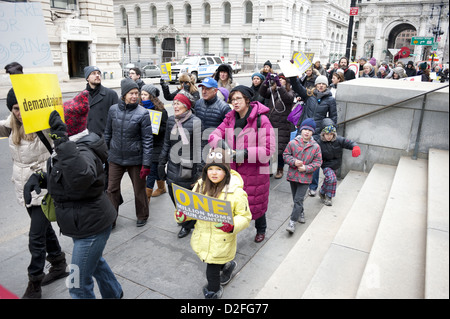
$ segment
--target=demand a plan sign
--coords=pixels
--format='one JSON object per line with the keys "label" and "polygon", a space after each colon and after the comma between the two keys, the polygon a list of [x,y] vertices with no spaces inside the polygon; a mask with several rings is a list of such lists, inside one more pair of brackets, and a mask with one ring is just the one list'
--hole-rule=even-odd
{"label": "demand a plan sign", "polygon": [[64,111],[61,90],[59,84],[58,78],[56,74],[15,74],[10,76],[14,91],[20,110],[25,132],[27,134],[43,130],[50,128],[49,121],[50,114],[53,110],[57,110],[64,122]]}
{"label": "demand a plan sign", "polygon": [[234,224],[233,220],[231,204],[229,201],[222,200],[197,193],[181,187],[173,183],[172,184],[173,192],[177,209],[186,215],[192,218],[212,222]]}

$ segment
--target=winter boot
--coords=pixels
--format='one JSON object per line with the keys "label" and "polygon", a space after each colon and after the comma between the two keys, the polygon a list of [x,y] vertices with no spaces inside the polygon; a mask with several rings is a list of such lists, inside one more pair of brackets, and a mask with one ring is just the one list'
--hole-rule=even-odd
{"label": "winter boot", "polygon": [[278,169],[276,175],[275,174],[275,179],[281,179],[283,176],[283,169]]}
{"label": "winter boot", "polygon": [[152,197],[153,189],[149,188],[146,188],[146,193],[149,203],[151,198]]}
{"label": "winter boot", "polygon": [[157,180],[157,183],[158,189],[153,192],[152,197],[157,197],[167,192],[166,190],[165,183],[163,180]]}
{"label": "winter boot", "polygon": [[22,299],[40,299],[42,295],[41,284],[42,281],[45,275],[44,273],[41,274],[36,276],[30,275],[28,275],[29,279],[28,285],[26,290],[23,296],[22,295]]}
{"label": "winter boot", "polygon": [[223,269],[222,273],[220,277],[220,284],[223,285],[224,285],[228,284],[232,277],[232,273],[236,267],[237,265],[237,264],[233,259],[233,261],[226,263]]}
{"label": "winter boot", "polygon": [[223,292],[223,288],[224,287],[220,286],[219,291],[215,292],[213,291],[209,291],[206,284],[206,286],[204,286],[202,290],[205,297],[205,299],[220,299],[222,296]]}
{"label": "winter boot", "polygon": [[49,284],[57,280],[58,279],[63,278],[69,275],[69,272],[66,271],[67,265],[64,252],[62,252],[60,256],[55,257],[47,256],[47,261],[49,261],[51,265],[50,270],[49,268],[49,273],[45,275],[42,281],[41,286],[44,286]]}

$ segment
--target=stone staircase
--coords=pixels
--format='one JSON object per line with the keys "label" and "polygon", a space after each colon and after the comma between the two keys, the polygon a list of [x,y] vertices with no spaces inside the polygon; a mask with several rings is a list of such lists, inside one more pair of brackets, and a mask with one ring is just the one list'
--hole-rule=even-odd
{"label": "stone staircase", "polygon": [[257,294],[256,298],[352,299],[407,299],[432,299],[449,298],[449,152],[445,150],[429,149],[429,160],[402,157],[397,166],[375,164],[369,174],[350,171],[338,187],[337,195],[331,207],[324,206],[263,287]]}

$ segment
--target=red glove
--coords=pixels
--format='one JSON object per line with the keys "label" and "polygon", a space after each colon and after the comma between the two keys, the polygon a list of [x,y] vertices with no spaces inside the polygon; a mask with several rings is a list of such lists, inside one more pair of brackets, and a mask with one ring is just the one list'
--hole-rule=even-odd
{"label": "red glove", "polygon": [[352,150],[352,156],[354,157],[358,157],[361,153],[360,147],[358,146],[354,146]]}
{"label": "red glove", "polygon": [[176,214],[176,218],[180,224],[181,223],[182,223],[186,221],[187,219],[186,215],[182,212],[181,211],[177,211]]}
{"label": "red glove", "polygon": [[226,223],[218,223],[220,224],[216,224],[215,227],[216,227],[227,233],[232,232],[234,228],[234,226],[230,224]]}
{"label": "red glove", "polygon": [[145,179],[150,173],[150,168],[146,166],[142,166],[142,167],[140,171],[140,177],[141,179]]}

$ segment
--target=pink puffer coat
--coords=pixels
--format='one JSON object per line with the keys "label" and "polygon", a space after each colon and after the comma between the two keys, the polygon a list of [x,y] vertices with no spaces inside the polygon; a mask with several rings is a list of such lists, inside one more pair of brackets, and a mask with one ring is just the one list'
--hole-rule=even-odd
{"label": "pink puffer coat", "polygon": [[271,155],[276,152],[277,147],[274,130],[267,116],[260,116],[260,129],[257,131],[257,122],[258,114],[266,114],[270,111],[269,108],[259,102],[250,102],[252,110],[247,120],[247,124],[241,132],[237,136],[234,142],[235,111],[233,110],[227,114],[224,120],[209,137],[209,143],[211,147],[216,147],[219,141],[226,138],[227,143],[235,150],[244,149],[248,149],[248,157],[242,164],[230,163],[231,168],[238,172],[244,180],[244,189],[247,193],[252,219],[255,220],[264,215],[267,210],[269,198],[270,179],[269,170],[269,162]]}

